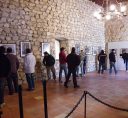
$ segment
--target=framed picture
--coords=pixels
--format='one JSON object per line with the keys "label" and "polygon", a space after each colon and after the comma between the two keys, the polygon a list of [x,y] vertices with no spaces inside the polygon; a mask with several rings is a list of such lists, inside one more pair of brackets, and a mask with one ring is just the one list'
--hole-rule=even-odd
{"label": "framed picture", "polygon": [[101,46],[98,46],[98,54],[101,52],[102,48]]}
{"label": "framed picture", "polygon": [[76,55],[77,54],[81,53],[80,52],[80,45],[79,44],[75,44]]}
{"label": "framed picture", "polygon": [[120,54],[127,53],[128,53],[128,48],[124,48],[120,49]]}
{"label": "framed picture", "polygon": [[25,56],[26,52],[27,47],[28,48],[31,49],[31,43],[29,42],[22,42],[20,43],[20,47],[21,51],[20,49],[21,57]]}
{"label": "framed picture", "polygon": [[98,48],[99,47],[95,46],[93,47],[92,48],[92,53],[93,55],[97,55],[99,52],[98,53]]}
{"label": "framed picture", "polygon": [[44,52],[48,51],[47,52],[50,54],[50,44],[48,43],[42,43],[42,48],[41,46],[42,52],[42,56],[44,56]]}
{"label": "framed picture", "polygon": [[85,49],[85,53],[88,54],[92,54],[92,47],[90,46],[86,46]]}
{"label": "framed picture", "polygon": [[0,44],[0,46],[4,46],[6,49],[7,51],[7,48],[10,48],[8,47],[12,48],[12,52],[15,56],[16,54],[16,44]]}

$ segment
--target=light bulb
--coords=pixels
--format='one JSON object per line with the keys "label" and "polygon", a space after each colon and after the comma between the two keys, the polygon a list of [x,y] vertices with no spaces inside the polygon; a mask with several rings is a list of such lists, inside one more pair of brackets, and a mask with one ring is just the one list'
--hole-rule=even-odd
{"label": "light bulb", "polygon": [[93,16],[94,14],[94,17],[97,17],[99,14],[99,12],[94,12]]}
{"label": "light bulb", "polygon": [[110,6],[110,11],[114,11],[116,8],[117,7],[113,4],[111,5]]}
{"label": "light bulb", "polygon": [[120,7],[120,10],[121,12],[125,12],[127,8],[126,9],[126,5],[125,7],[124,5]]}
{"label": "light bulb", "polygon": [[110,20],[111,19],[111,15],[108,14],[105,16],[106,20]]}

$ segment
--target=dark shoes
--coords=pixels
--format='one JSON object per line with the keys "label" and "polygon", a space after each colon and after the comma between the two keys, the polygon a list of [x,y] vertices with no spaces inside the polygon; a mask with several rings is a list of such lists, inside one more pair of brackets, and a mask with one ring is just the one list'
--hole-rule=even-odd
{"label": "dark shoes", "polygon": [[81,86],[78,85],[74,86],[74,88],[81,88],[79,87]]}
{"label": "dark shoes", "polygon": [[59,80],[59,83],[63,83],[63,81],[61,80]]}
{"label": "dark shoes", "polygon": [[67,84],[65,82],[64,84],[65,88],[68,88]]}

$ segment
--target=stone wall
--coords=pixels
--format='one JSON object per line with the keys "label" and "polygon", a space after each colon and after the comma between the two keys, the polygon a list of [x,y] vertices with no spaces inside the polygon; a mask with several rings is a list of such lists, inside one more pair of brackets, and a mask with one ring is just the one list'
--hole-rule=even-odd
{"label": "stone wall", "polygon": [[[20,75],[21,78],[24,78],[23,70],[22,65],[23,60],[20,56],[20,42],[23,41],[30,41],[32,46],[32,48],[37,60],[37,73],[39,79],[41,76],[41,64],[41,42],[46,42],[50,43],[51,50],[51,54],[54,55],[55,53],[55,47],[54,49],[55,43],[55,39],[66,39],[67,41],[66,40],[67,45],[65,45],[68,53],[69,53],[72,46],[75,46],[75,44],[80,44],[81,49],[84,49],[86,45],[87,46],[100,46],[103,48],[105,47],[104,28],[104,23],[95,19],[94,20],[93,14],[94,10],[99,8],[99,6],[87,0],[0,0],[0,43],[16,43],[17,47],[17,55],[21,62]],[[95,69],[95,56],[91,55],[89,55],[88,67],[88,71],[96,70]]]}

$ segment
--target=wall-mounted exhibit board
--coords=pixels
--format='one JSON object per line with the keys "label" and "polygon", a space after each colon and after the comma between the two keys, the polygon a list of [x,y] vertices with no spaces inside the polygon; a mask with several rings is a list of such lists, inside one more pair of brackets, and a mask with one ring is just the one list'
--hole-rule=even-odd
{"label": "wall-mounted exhibit board", "polygon": [[122,50],[125,49],[128,51],[128,41],[121,41],[119,42],[108,42],[107,47],[107,54],[108,56],[107,67],[109,70],[109,53],[111,49],[115,49],[116,51],[116,66],[117,70],[125,70],[125,65],[123,60],[121,56],[119,55],[122,54]]}

